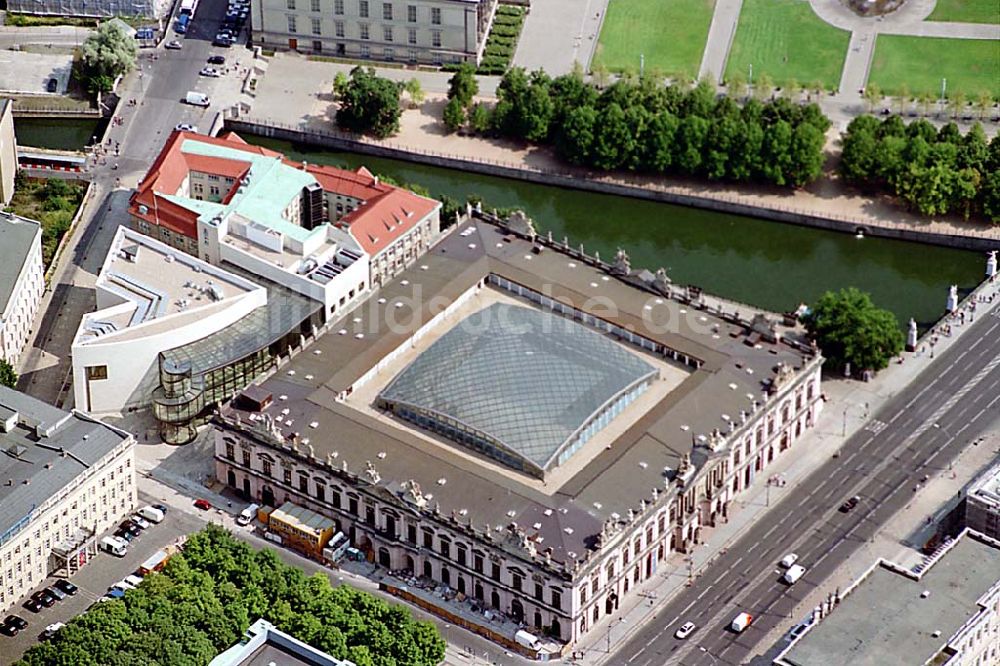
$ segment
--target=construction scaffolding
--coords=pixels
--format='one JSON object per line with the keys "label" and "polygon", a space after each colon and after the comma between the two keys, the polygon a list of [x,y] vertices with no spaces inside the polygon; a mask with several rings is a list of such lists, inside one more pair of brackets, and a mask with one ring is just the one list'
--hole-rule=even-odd
{"label": "construction scaffolding", "polygon": [[110,17],[117,16],[151,18],[160,18],[168,13],[172,4],[172,0],[8,0],[8,11],[12,13],[20,13],[38,15],[50,15],[80,17]]}

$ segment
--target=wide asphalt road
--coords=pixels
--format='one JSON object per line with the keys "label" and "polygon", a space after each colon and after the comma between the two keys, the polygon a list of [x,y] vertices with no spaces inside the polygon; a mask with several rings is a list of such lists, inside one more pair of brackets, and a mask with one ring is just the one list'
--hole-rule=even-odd
{"label": "wide asphalt road", "polygon": [[[651,624],[638,632],[606,662],[610,664],[633,666],[744,664],[751,660],[756,644],[779,623],[788,622],[793,608],[909,501],[922,477],[945,470],[956,454],[1000,416],[1000,314],[981,315],[963,335],[962,342],[941,355],[912,383],[877,412],[869,423],[846,442],[838,454],[805,479],[704,570],[699,579],[664,606]],[[782,584],[778,562],[785,554],[795,552],[808,572],[792,587]],[[750,613],[756,620],[740,635],[727,628],[741,610]],[[675,629],[688,620],[698,624],[696,632],[683,642],[674,638]],[[855,494],[861,500],[848,514],[838,511],[841,504]]]}

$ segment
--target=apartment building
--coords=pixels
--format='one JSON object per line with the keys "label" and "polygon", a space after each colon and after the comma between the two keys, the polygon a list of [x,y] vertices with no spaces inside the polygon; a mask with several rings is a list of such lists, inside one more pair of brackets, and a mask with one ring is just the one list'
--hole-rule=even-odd
{"label": "apartment building", "polygon": [[0,613],[4,613],[53,573],[73,574],[97,555],[97,539],[136,507],[136,487],[134,463],[134,440],[130,434],[75,411],[67,413],[21,393],[0,386],[0,467],[0,584]]}
{"label": "apartment building", "polygon": [[266,49],[287,50],[349,58],[438,65],[462,62],[479,64],[497,3],[491,0],[252,0],[252,42]]}
{"label": "apartment building", "polygon": [[0,211],[0,357],[6,360],[16,368],[26,347],[45,288],[41,243],[41,228],[40,223]]}

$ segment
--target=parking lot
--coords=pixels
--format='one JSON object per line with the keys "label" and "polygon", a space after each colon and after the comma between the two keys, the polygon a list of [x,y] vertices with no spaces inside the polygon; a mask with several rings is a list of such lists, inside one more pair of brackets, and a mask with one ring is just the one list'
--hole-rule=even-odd
{"label": "parking lot", "polygon": [[[40,633],[49,625],[58,622],[66,622],[83,612],[107,592],[109,587],[137,569],[140,564],[161,548],[175,541],[181,536],[199,530],[206,524],[202,517],[171,508],[162,522],[151,526],[130,543],[126,557],[118,558],[103,552],[68,580],[79,587],[78,592],[49,608],[42,608],[40,612],[34,613],[24,608],[22,599],[3,615],[14,614],[28,621],[29,627],[14,637],[0,635],[0,665],[12,664],[29,648],[38,642]],[[53,584],[57,578],[50,577],[36,587],[32,592]],[[140,496],[140,507],[148,503]]]}

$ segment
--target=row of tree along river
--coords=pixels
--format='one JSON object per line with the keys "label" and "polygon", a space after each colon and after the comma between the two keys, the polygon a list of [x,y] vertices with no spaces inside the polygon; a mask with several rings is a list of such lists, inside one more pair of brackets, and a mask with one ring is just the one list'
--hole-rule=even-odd
{"label": "row of tree along river", "polygon": [[984,276],[985,258],[978,253],[916,243],[872,238],[857,239],[851,235],[643,200],[566,189],[351,153],[336,153],[259,137],[244,136],[245,140],[277,150],[296,160],[354,168],[361,166],[398,182],[423,185],[435,196],[446,195],[462,201],[474,194],[488,206],[522,208],[543,232],[551,230],[555,239],[569,238],[571,242],[610,260],[618,247],[628,250],[633,267],[666,268],[675,283],[699,285],[708,292],[775,311],[793,310],[800,302],[813,303],[824,291],[853,286],[870,293],[875,303],[894,312],[903,327],[911,316],[924,328],[943,315],[949,285],[957,284],[962,291],[972,289]]}

